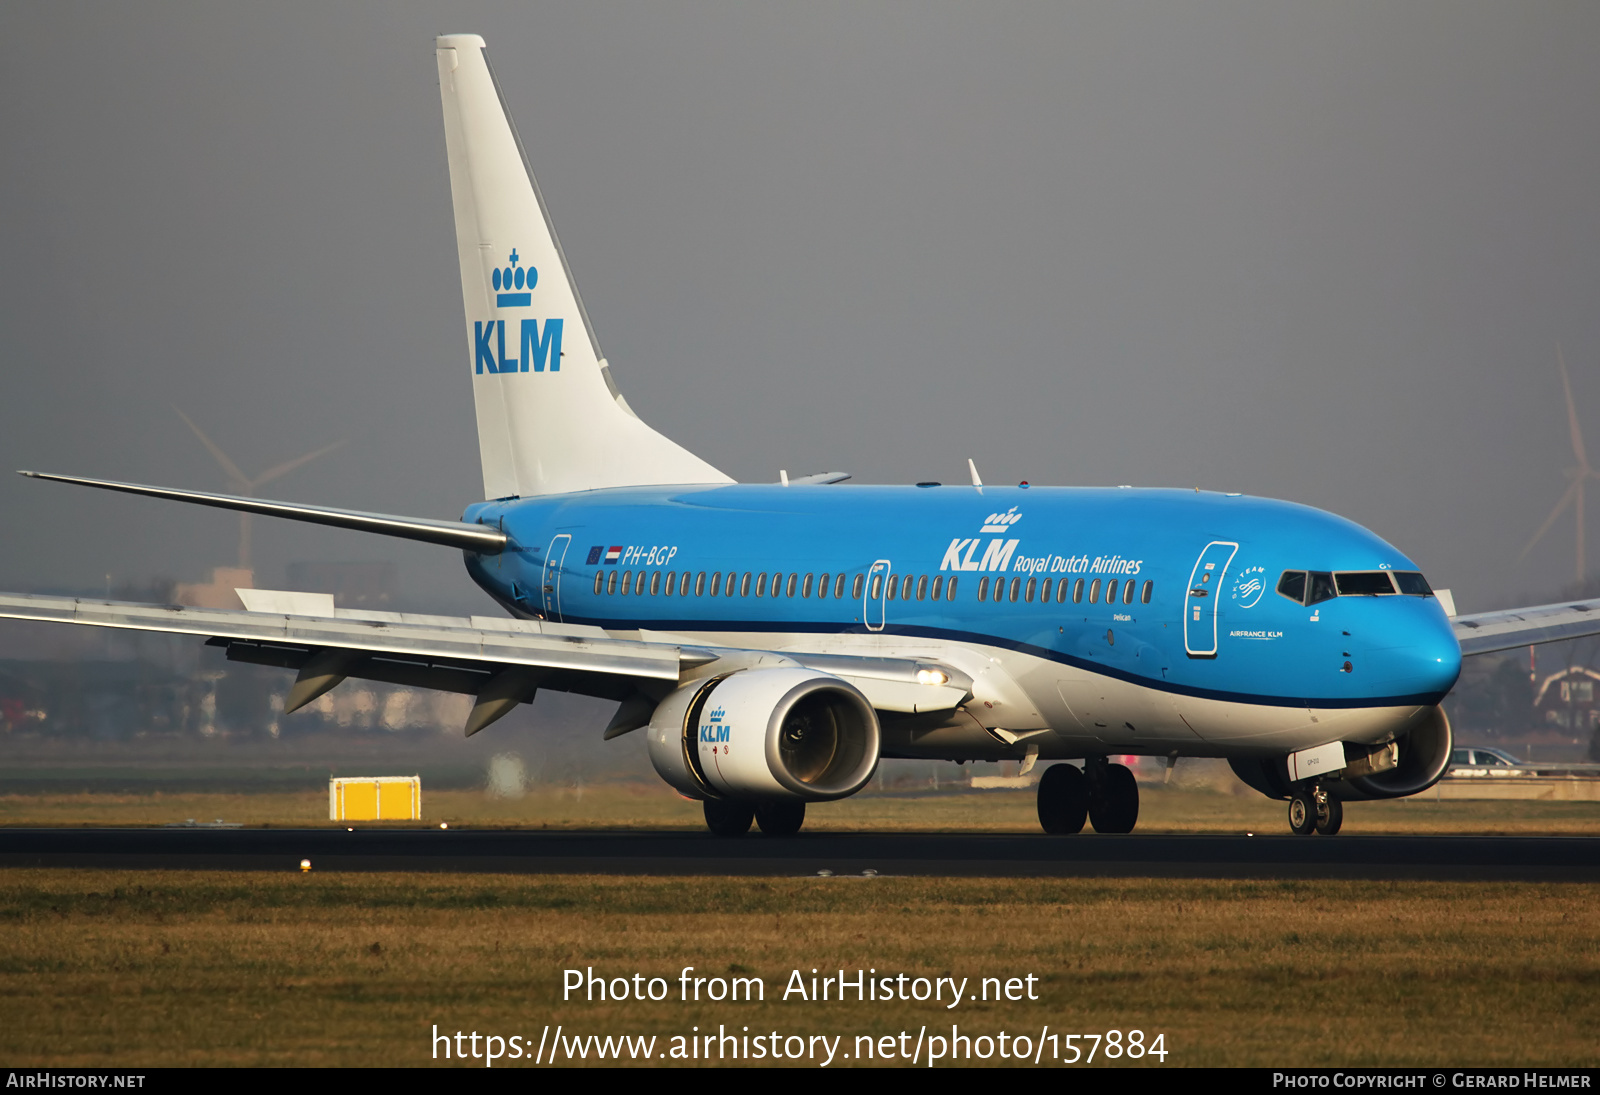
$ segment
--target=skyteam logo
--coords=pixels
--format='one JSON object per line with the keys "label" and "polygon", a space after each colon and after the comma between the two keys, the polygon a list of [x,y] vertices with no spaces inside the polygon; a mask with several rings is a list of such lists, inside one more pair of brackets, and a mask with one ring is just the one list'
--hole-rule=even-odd
{"label": "skyteam logo", "polygon": [[1019,543],[1019,539],[991,539],[983,548],[981,557],[977,555],[984,533],[1007,533],[1022,517],[1015,506],[1008,511],[987,515],[979,531],[981,536],[969,539],[959,538],[952,541],[944,554],[940,570],[965,571],[1004,571],[1010,565],[1013,554]]}
{"label": "skyteam logo", "polygon": [[1265,591],[1265,568],[1261,566],[1253,566],[1240,572],[1233,587],[1231,598],[1240,608],[1250,608],[1259,602]]}
{"label": "skyteam logo", "polygon": [[[544,322],[542,332],[539,319],[523,318],[520,323],[519,353],[513,357],[506,354],[506,320],[474,321],[475,375],[489,374],[545,372],[547,363],[551,372],[560,371],[561,345],[564,321],[560,318],[550,318]],[[531,291],[537,283],[538,273],[535,267],[520,267],[517,251],[513,249],[507,258],[508,266],[493,269],[490,281],[496,292],[496,308],[531,308]]]}

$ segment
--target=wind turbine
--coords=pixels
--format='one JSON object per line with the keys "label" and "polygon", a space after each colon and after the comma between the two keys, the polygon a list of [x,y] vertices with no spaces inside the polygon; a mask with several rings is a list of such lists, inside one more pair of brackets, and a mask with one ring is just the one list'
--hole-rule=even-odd
{"label": "wind turbine", "polygon": [[[235,493],[246,496],[253,496],[256,489],[344,445],[346,441],[342,440],[265,470],[253,478],[247,477],[231,459],[180,409],[174,406],[175,411],[219,463]],[[251,570],[251,514],[240,513],[239,569]]]}
{"label": "wind turbine", "polygon": [[1600,476],[1588,462],[1561,347],[1557,343],[1557,358],[1563,384],[1569,423],[1570,437],[1577,465],[1564,470],[1571,483],[1544,523],[1520,553],[1519,560],[1524,559],[1570,504],[1575,508],[1576,534],[1576,580],[1581,583],[1586,575],[1585,526],[1585,484],[1589,480]]}

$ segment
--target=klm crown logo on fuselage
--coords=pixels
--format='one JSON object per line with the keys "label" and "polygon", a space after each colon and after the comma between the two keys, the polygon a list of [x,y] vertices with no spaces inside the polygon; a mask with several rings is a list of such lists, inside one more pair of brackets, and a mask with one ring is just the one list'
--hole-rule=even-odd
{"label": "klm crown logo on fuselage", "polygon": [[978,553],[983,534],[1007,533],[1022,517],[1015,506],[1006,512],[989,514],[984,520],[977,537],[953,539],[946,551],[940,566],[940,571],[1005,571],[1009,566],[1020,539],[991,539],[983,548],[981,557]]}
{"label": "klm crown logo on fuselage", "polygon": [[[560,371],[561,343],[564,323],[562,318],[549,318],[541,325],[537,318],[521,318],[516,356],[507,356],[505,320],[474,321],[475,374],[545,372],[547,363],[551,372]],[[536,267],[520,267],[517,251],[513,248],[508,257],[509,266],[492,270],[490,281],[496,293],[496,309],[532,307],[532,290],[537,283],[538,273]]]}

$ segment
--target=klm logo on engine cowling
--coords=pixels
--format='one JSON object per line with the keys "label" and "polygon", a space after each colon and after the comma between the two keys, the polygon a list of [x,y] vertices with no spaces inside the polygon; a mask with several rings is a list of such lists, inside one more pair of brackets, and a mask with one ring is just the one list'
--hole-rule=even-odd
{"label": "klm logo on engine cowling", "polygon": [[[560,370],[561,344],[564,322],[562,318],[549,318],[542,324],[535,318],[521,318],[519,328],[514,328],[513,346],[518,352],[508,357],[506,342],[506,320],[474,321],[474,343],[475,375],[511,373],[545,372],[547,364],[551,372]],[[496,308],[529,308],[532,303],[532,290],[537,283],[538,273],[536,267],[520,267],[517,252],[514,248],[508,257],[508,266],[492,270],[490,281],[496,293]]]}
{"label": "klm logo on engine cowling", "polygon": [[993,538],[984,543],[982,534],[1006,533],[1023,517],[1014,506],[1008,511],[988,515],[984,520],[978,537],[953,539],[946,551],[940,566],[940,571],[1004,571],[1009,567],[1013,554],[1019,543],[1019,539]]}
{"label": "klm logo on engine cowling", "polygon": [[725,715],[725,710],[719,707],[708,712],[708,723],[700,728],[699,741],[706,744],[716,744],[727,743],[730,739],[730,727],[723,722]]}

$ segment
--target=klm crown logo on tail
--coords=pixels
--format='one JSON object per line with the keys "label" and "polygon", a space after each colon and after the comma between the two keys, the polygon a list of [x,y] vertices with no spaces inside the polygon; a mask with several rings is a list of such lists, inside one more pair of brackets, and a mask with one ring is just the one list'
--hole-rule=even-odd
{"label": "klm crown logo on tail", "polygon": [[[551,372],[560,370],[561,344],[564,322],[560,317],[544,321],[542,333],[538,319],[525,318],[520,320],[519,352],[514,356],[506,356],[505,320],[474,321],[475,375],[545,371],[547,362]],[[496,292],[496,307],[501,308],[526,308],[532,305],[532,291],[538,280],[537,267],[520,267],[517,251],[513,248],[508,257],[509,266],[492,270],[491,282]]]}
{"label": "klm crown logo on tail", "polygon": [[496,268],[492,274],[492,283],[497,295],[497,307],[528,307],[531,302],[531,293],[520,291],[525,288],[531,291],[537,282],[538,272],[536,268],[530,267],[525,270],[519,267],[517,251],[513,249],[509,256],[510,266],[503,270]]}

